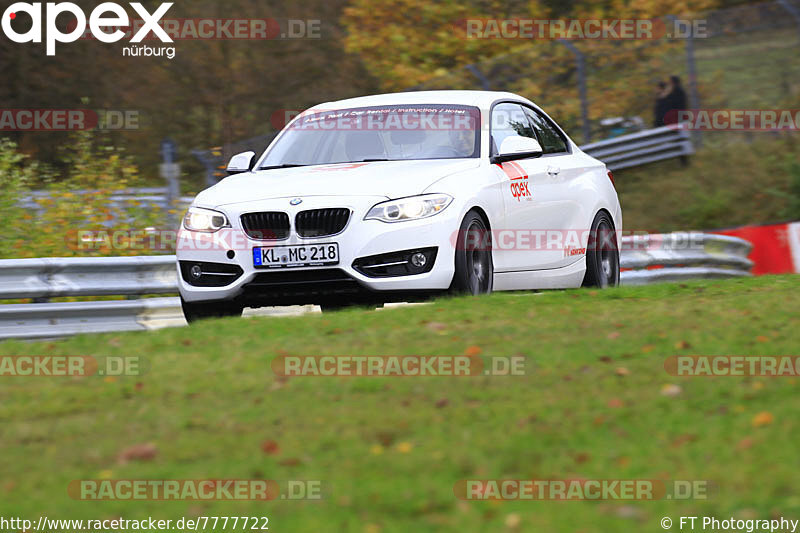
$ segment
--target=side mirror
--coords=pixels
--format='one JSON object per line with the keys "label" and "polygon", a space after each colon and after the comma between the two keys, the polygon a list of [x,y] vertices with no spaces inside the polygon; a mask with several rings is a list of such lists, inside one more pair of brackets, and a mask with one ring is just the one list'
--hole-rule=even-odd
{"label": "side mirror", "polygon": [[505,138],[500,147],[500,153],[491,157],[491,164],[500,163],[520,159],[539,157],[544,153],[538,141],[532,138],[516,135],[512,135]]}
{"label": "side mirror", "polygon": [[231,175],[248,172],[253,168],[256,158],[256,154],[252,151],[245,152],[235,155],[231,158],[226,169],[229,175]]}

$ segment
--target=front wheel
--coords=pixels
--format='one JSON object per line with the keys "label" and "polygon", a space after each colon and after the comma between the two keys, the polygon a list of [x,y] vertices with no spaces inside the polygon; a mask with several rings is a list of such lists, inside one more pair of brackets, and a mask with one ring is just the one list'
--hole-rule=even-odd
{"label": "front wheel", "polygon": [[190,324],[199,320],[214,318],[220,318],[237,316],[241,316],[243,311],[243,306],[230,302],[225,301],[211,302],[187,302],[181,297],[181,304],[184,316],[186,320]]}
{"label": "front wheel", "polygon": [[583,283],[583,287],[596,287],[603,288],[619,286],[620,266],[619,251],[613,222],[607,213],[601,211],[595,218],[592,225],[586,256],[586,271]]}
{"label": "front wheel", "polygon": [[455,253],[455,273],[451,286],[451,290],[456,293],[477,295],[491,293],[493,288],[493,267],[491,235],[483,218],[476,211],[470,211],[463,220],[459,230]]}

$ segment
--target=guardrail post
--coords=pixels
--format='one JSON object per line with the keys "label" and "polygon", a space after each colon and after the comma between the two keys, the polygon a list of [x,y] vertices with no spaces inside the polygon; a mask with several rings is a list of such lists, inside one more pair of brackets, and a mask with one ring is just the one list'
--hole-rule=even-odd
{"label": "guardrail post", "polygon": [[788,0],[778,0],[778,2],[782,7],[788,11],[790,15],[794,18],[797,26],[798,31],[798,35],[800,38],[800,9],[791,4]]}
{"label": "guardrail post", "polygon": [[[697,78],[695,54],[694,31],[694,27],[691,27],[686,42],[687,65],[689,81],[689,104],[692,109],[700,109],[700,102],[697,83]],[[698,147],[702,147],[702,139],[700,131],[692,131],[693,141]]]}
{"label": "guardrail post", "polygon": [[465,67],[465,69],[475,76],[480,82],[483,90],[490,91],[490,81],[475,65],[471,64]]}
{"label": "guardrail post", "polygon": [[591,126],[589,121],[587,88],[586,77],[586,73],[585,54],[580,51],[574,44],[567,40],[562,39],[557,40],[575,55],[576,65],[578,80],[579,96],[581,103],[581,109],[582,131],[584,139],[584,143],[591,143]]}

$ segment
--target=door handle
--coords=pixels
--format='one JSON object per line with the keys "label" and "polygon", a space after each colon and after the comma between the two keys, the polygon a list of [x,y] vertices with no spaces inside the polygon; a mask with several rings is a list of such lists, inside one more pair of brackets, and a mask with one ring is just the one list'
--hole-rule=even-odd
{"label": "door handle", "polygon": [[560,173],[561,169],[557,167],[549,166],[548,166],[547,170],[547,174],[551,176],[558,176]]}

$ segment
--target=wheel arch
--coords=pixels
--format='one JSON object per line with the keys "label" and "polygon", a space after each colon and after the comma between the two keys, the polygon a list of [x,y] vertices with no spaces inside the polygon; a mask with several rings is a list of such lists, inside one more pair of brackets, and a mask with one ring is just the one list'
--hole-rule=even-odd
{"label": "wheel arch", "polygon": [[489,219],[488,215],[484,209],[478,205],[474,205],[467,209],[464,216],[471,211],[475,211],[479,214],[486,224],[489,231],[493,230],[492,229],[491,221]]}

